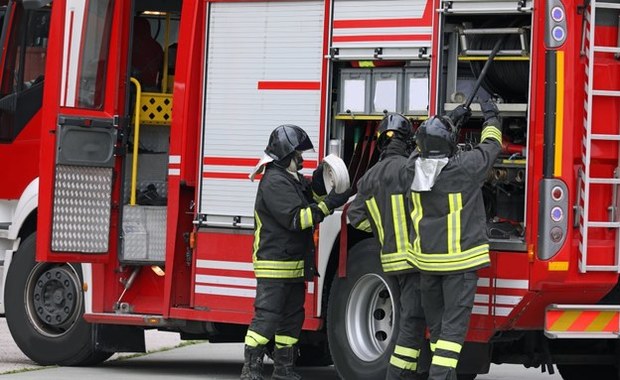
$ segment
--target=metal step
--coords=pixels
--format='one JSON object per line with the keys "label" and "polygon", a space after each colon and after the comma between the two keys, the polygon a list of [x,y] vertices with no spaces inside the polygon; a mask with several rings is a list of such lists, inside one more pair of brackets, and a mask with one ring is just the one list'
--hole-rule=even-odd
{"label": "metal step", "polygon": [[613,141],[620,141],[620,135],[608,134],[592,134],[591,137],[592,140],[596,140]]}
{"label": "metal step", "polygon": [[11,222],[0,222],[0,230],[8,230],[10,228]]}
{"label": "metal step", "polygon": [[592,91],[592,95],[601,96],[616,97],[620,97],[620,91],[603,90],[599,90],[593,89]]}
{"label": "metal step", "polygon": [[590,178],[590,183],[593,184],[620,184],[620,178]]}
{"label": "metal step", "polygon": [[617,272],[620,268],[619,266],[615,265],[586,265],[585,267],[586,271],[597,271],[604,272],[602,271],[609,272]]}
{"label": "metal step", "polygon": [[594,46],[593,49],[594,52],[600,52],[609,53],[620,54],[620,47],[599,46]]}
{"label": "metal step", "polygon": [[620,3],[614,3],[600,2],[596,2],[594,7],[597,9],[620,9]]}
{"label": "metal step", "polygon": [[612,222],[592,221],[588,221],[588,227],[593,228],[620,228],[620,222]]}

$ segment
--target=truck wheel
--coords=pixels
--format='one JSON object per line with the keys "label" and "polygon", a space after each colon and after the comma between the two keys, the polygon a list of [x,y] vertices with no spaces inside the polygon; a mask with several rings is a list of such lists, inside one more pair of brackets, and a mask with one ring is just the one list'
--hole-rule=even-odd
{"label": "truck wheel", "polygon": [[327,327],[330,350],[335,366],[342,379],[372,380],[385,378],[387,366],[393,349],[393,326],[397,326],[399,290],[396,279],[383,274],[379,256],[379,247],[374,239],[365,239],[350,249],[346,278],[340,278],[335,274],[330,293],[327,315]]}
{"label": "truck wheel", "polygon": [[11,335],[23,353],[40,365],[64,365],[69,366],[92,365],[99,363],[110,357],[113,353],[105,353],[94,350],[92,326],[83,320],[84,306],[81,273],[81,266],[64,263],[36,263],[35,258],[35,250],[36,234],[32,234],[23,241],[13,258],[8,271],[5,289],[6,319]]}
{"label": "truck wheel", "polygon": [[563,380],[581,380],[595,377],[598,380],[619,380],[618,370],[616,366],[610,365],[583,364],[575,365],[558,364],[557,367],[560,374]]}

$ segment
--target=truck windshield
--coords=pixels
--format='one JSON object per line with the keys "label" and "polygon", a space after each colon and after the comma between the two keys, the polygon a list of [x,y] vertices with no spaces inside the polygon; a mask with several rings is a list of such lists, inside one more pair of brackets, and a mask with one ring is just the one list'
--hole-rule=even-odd
{"label": "truck windshield", "polygon": [[42,99],[42,84],[44,75],[50,16],[50,8],[46,7],[36,10],[24,10],[19,3],[15,3],[13,8],[9,14],[2,14],[2,19],[4,24],[2,40],[5,45],[4,52],[5,56],[0,85],[0,141],[12,141],[26,125],[41,107]]}

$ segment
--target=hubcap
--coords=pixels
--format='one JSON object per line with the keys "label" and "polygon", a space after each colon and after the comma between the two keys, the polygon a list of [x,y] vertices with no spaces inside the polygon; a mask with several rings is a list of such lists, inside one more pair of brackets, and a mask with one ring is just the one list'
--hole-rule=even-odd
{"label": "hubcap", "polygon": [[393,296],[383,278],[376,274],[369,273],[361,277],[354,286],[347,303],[345,324],[349,344],[357,357],[364,361],[373,361],[379,358],[387,349],[393,330]]}
{"label": "hubcap", "polygon": [[39,263],[32,270],[26,284],[26,309],[29,320],[38,331],[46,336],[55,337],[65,334],[75,323],[80,315],[82,304],[81,290],[79,286],[79,277],[73,268],[68,265],[51,265],[44,263]]}

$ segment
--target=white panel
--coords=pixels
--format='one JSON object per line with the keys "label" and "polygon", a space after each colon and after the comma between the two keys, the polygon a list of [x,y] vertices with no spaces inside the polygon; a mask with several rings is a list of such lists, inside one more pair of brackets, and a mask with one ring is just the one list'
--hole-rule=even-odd
{"label": "white panel", "polygon": [[206,178],[202,180],[202,192],[201,209],[201,213],[220,215],[224,215],[253,217],[254,203],[258,182],[252,182],[248,179],[228,179]]}
{"label": "white panel", "polygon": [[[208,36],[206,99],[203,122],[203,157],[236,158],[260,158],[267,143],[269,135],[274,128],[282,124],[295,124],[303,128],[309,135],[315,147],[319,147],[319,133],[321,98],[320,86],[323,54],[323,3],[318,1],[278,2],[268,3],[211,3]],[[240,178],[238,173],[249,174],[254,164],[231,162],[229,167],[225,161],[214,173],[213,168],[202,168],[211,174],[203,176],[199,212],[203,214],[253,216],[253,207],[257,183],[251,183],[247,177]],[[283,89],[267,90],[259,88],[259,83],[290,83]],[[294,89],[296,82],[309,83],[313,89],[309,90]],[[306,160],[317,160],[317,152],[308,152],[303,155]],[[237,173],[236,179],[223,179],[226,173]]]}
{"label": "white panel", "polygon": [[421,18],[427,4],[427,0],[335,0],[334,11],[334,20],[349,19],[375,19],[398,18]]}
{"label": "white panel", "polygon": [[63,63],[61,88],[61,106],[71,107],[75,106],[77,84],[79,53],[80,53],[83,23],[85,14],[85,6],[86,2],[82,0],[68,0],[66,5],[65,18],[64,42],[63,47]]}
{"label": "white panel", "polygon": [[432,1],[422,0],[335,0],[334,7],[332,46],[336,48],[369,47],[430,47],[431,43],[432,24]]}

